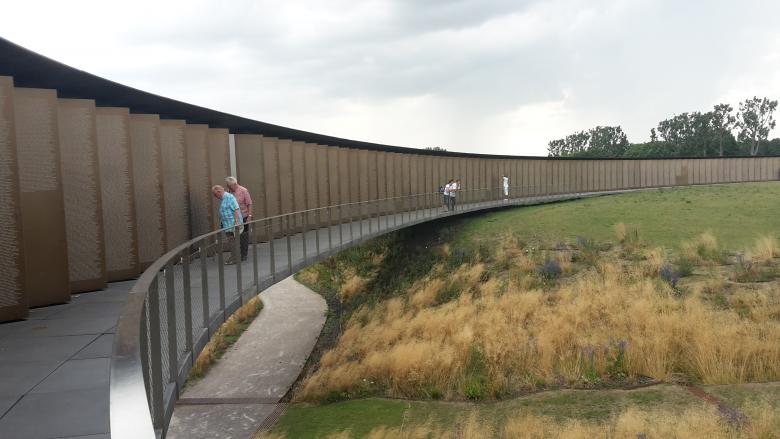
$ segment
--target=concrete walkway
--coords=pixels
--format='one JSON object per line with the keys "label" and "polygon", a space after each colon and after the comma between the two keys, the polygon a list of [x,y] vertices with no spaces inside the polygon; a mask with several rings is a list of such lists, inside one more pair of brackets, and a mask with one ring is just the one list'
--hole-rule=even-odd
{"label": "concrete walkway", "polygon": [[268,416],[279,408],[279,402],[297,378],[314,346],[325,321],[327,306],[322,297],[289,277],[260,293],[264,306],[260,314],[241,337],[203,379],[187,386],[177,403],[168,431],[167,438],[174,439],[222,438],[249,439]]}

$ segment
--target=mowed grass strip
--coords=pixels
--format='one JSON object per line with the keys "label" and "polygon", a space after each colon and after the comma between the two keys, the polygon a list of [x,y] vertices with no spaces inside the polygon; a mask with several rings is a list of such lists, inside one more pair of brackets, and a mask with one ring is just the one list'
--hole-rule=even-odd
{"label": "mowed grass strip", "polygon": [[757,236],[767,234],[777,236],[780,228],[780,182],[768,182],[707,186],[701,186],[653,190],[544,205],[510,209],[480,216],[466,221],[455,239],[456,243],[463,240],[474,241],[508,232],[525,239],[546,242],[562,242],[584,237],[598,241],[614,240],[614,226],[619,223],[638,228],[642,238],[648,245],[661,246],[672,249],[678,248],[681,242],[692,238],[706,231],[711,231],[727,249],[740,249],[753,244]]}
{"label": "mowed grass strip", "polygon": [[403,425],[409,429],[429,424],[434,428],[449,428],[466,417],[474,414],[492,430],[498,430],[508,419],[524,415],[545,416],[553,418],[557,421],[576,420],[603,422],[627,408],[632,407],[642,410],[653,409],[666,409],[672,411],[681,411],[692,408],[704,408],[705,404],[678,386],[666,384],[632,390],[568,390],[544,392],[510,400],[487,403],[414,401],[372,398],[319,405],[301,403],[290,405],[271,432],[290,438],[319,438],[349,430],[352,437],[364,437],[377,427],[397,428]]}

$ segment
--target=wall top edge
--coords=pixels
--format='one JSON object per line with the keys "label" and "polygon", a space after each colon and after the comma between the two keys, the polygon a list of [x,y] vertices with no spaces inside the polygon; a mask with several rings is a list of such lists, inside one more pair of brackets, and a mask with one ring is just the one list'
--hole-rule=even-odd
{"label": "wall top edge", "polygon": [[[257,134],[278,139],[337,147],[410,154],[451,157],[497,159],[554,160],[650,160],[709,159],[729,159],[734,157],[583,158],[505,155],[497,155],[449,151],[438,151],[365,142],[314,133],[258,121],[167,98],[114,82],[56,61],[22,47],[0,36],[0,76],[12,77],[15,87],[29,89],[46,89],[55,90],[58,97],[68,99],[85,99],[94,100],[97,107],[125,107],[134,115],[158,115],[161,120],[175,119],[184,121],[188,124],[206,125],[214,129],[225,129],[234,134]],[[743,158],[759,158],[771,156],[742,157]]]}

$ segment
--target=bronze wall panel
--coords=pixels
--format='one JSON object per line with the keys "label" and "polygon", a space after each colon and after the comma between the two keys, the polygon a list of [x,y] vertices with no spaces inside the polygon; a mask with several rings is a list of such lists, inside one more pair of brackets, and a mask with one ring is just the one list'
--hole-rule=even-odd
{"label": "bronze wall panel", "polygon": [[357,203],[360,201],[360,180],[359,157],[358,150],[352,149],[346,149],[347,155],[347,168],[350,183],[348,188],[349,192],[348,201],[353,204],[349,208],[350,216],[356,219],[359,215],[359,207]]}
{"label": "bronze wall panel", "polygon": [[[317,207],[321,208],[331,205],[329,194],[330,181],[328,157],[328,147],[321,145],[315,145],[317,179]],[[327,223],[327,209],[320,209],[319,211],[320,225],[325,226]]]}
{"label": "bronze wall panel", "polygon": [[389,199],[387,206],[389,212],[394,212],[397,207],[395,197],[397,196],[396,173],[396,153],[386,153],[386,171],[387,185],[386,183],[387,191],[387,196]]}
{"label": "bronze wall panel", "polygon": [[140,273],[133,174],[133,165],[131,157],[130,144],[129,110],[125,108],[96,108],[96,126],[100,181],[106,264],[107,281],[117,281],[135,278]]}
{"label": "bronze wall panel", "polygon": [[400,212],[404,210],[404,198],[405,192],[403,174],[404,176],[404,169],[403,154],[394,153],[393,157],[395,190],[395,195],[396,199],[394,203],[394,208],[395,212]]}
{"label": "bronze wall panel", "polygon": [[388,209],[388,204],[385,200],[388,196],[387,160],[387,153],[383,151],[379,151],[377,154],[377,198],[383,200],[380,204],[380,209],[383,214],[387,213]]}
{"label": "bronze wall panel", "polygon": [[318,206],[319,202],[318,186],[317,155],[317,145],[312,143],[305,143],[303,147],[303,160],[305,180],[305,209],[311,211],[306,215],[307,221],[307,226],[311,227],[317,224],[317,215],[315,210]]}
{"label": "bronze wall panel", "polygon": [[96,140],[96,123],[95,104],[93,100],[59,99],[58,104],[58,122],[62,178],[68,251],[69,280],[71,293],[99,290],[106,286],[106,274],[100,181]]}
{"label": "bronze wall panel", "polygon": [[141,270],[145,270],[148,266],[166,252],[167,244],[165,209],[163,190],[163,183],[160,142],[160,121],[158,115],[146,115],[130,114],[130,139],[133,167],[135,198],[137,217],[139,260]]}
{"label": "bronze wall panel", "polygon": [[[374,151],[367,151],[367,174],[368,200],[375,201],[379,198],[378,193],[379,178],[378,171],[378,152]],[[377,211],[376,203],[372,203],[370,207],[370,214],[375,215]]]}
{"label": "bronze wall panel", "polygon": [[435,207],[437,204],[436,196],[432,195],[438,190],[439,184],[434,174],[433,162],[434,158],[433,156],[424,156],[424,165],[426,181],[425,185],[426,201],[425,205],[429,208]]}
{"label": "bronze wall panel", "polygon": [[[351,202],[350,193],[351,177],[349,159],[349,150],[345,148],[339,148],[339,190],[340,204],[344,205]],[[339,215],[344,219],[350,218],[351,212],[347,206],[339,209]]]}
{"label": "bronze wall panel", "polygon": [[24,256],[23,252],[21,207],[19,189],[19,173],[17,157],[13,99],[14,91],[12,78],[0,76],[0,225],[0,260],[0,322],[25,318],[28,314],[28,299],[25,283]]}
{"label": "bronze wall panel", "polygon": [[237,134],[233,136],[235,140],[236,177],[241,185],[245,187],[249,192],[253,204],[252,208],[254,220],[268,216],[265,210],[265,183],[268,178],[265,173],[264,158],[265,152],[263,146],[264,139],[262,135],[248,134]]}
{"label": "bronze wall panel", "polygon": [[[305,171],[305,165],[304,142],[293,141],[290,146],[291,150],[291,156],[293,175],[293,181],[290,187],[293,199],[293,211],[296,212],[306,210],[307,200],[307,183],[308,177]],[[295,215],[293,220],[297,227],[302,227],[304,218],[302,215]]]}
{"label": "bronze wall panel", "polygon": [[276,141],[278,171],[279,175],[278,189],[276,195],[279,201],[279,205],[281,209],[281,214],[291,213],[295,210],[294,203],[294,173],[292,163],[292,152],[291,141],[284,139],[280,139]]}
{"label": "bronze wall panel", "polygon": [[193,238],[211,231],[213,206],[212,201],[213,197],[210,191],[208,136],[208,125],[196,125],[188,124],[185,128],[185,138],[187,173],[187,183],[190,212],[190,237]]}
{"label": "bronze wall panel", "polygon": [[160,143],[163,174],[163,189],[166,220],[167,249],[171,249],[189,240],[189,195],[185,141],[185,122],[181,120],[162,120],[160,124]]}
{"label": "bronze wall panel", "polygon": [[[229,152],[229,134],[227,129],[220,129],[210,128],[208,133],[209,145],[210,187],[214,185],[219,185],[224,186],[225,177],[231,175],[230,159]],[[212,229],[216,230],[221,228],[218,209],[219,209],[219,203],[212,199]]]}
{"label": "bronze wall panel", "polygon": [[[281,214],[280,185],[279,162],[278,158],[277,143],[278,139],[269,137],[262,137],[261,142],[263,168],[262,173],[265,177],[262,182],[263,190],[262,200],[264,204],[265,217],[277,216]],[[277,226],[274,230],[278,230]]]}
{"label": "bronze wall panel", "polygon": [[24,249],[25,285],[30,307],[68,302],[69,298],[69,274],[64,205],[58,136],[57,96],[55,90],[31,89],[18,89],[14,90],[14,111],[17,154],[21,196],[20,200]]}

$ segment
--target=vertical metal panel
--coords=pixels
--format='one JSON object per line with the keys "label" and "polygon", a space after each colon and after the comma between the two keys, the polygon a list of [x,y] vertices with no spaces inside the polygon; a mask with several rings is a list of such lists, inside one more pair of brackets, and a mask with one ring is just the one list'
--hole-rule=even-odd
{"label": "vertical metal panel", "polygon": [[[348,164],[349,182],[350,180],[349,191],[349,197],[348,199],[350,203],[355,203],[360,202],[360,181],[359,158],[359,151],[354,149],[347,149]],[[357,203],[350,207],[350,215],[354,218],[358,216],[358,208]]]}
{"label": "vertical metal panel", "polygon": [[[263,200],[264,204],[265,216],[269,217],[276,216],[281,214],[280,194],[280,177],[279,172],[280,168],[278,159],[277,144],[278,139],[271,137],[261,137],[261,145],[263,166],[262,173],[264,177],[262,182]],[[274,232],[279,231],[278,222],[273,222]],[[238,135],[235,140],[238,144]]]}
{"label": "vertical metal panel", "polygon": [[[385,156],[386,170],[385,175],[387,180],[386,184],[387,198],[393,198],[397,196],[396,175],[396,166],[395,161],[396,157],[396,153],[386,153]],[[387,208],[389,212],[393,212],[396,208],[395,200],[390,200],[387,204]]]}
{"label": "vertical metal panel", "polygon": [[[304,166],[304,142],[293,141],[290,145],[291,152],[292,172],[292,181],[289,186],[290,189],[293,194],[293,204],[292,211],[302,211],[306,209],[306,185],[307,177]],[[293,222],[297,227],[303,227],[303,216],[297,214]]]}
{"label": "vertical metal panel", "polygon": [[[327,149],[328,171],[328,197],[330,205],[337,205],[342,203],[340,196],[340,187],[341,175],[339,171],[339,149],[336,147],[328,146]],[[336,212],[330,212],[335,216]]]}
{"label": "vertical metal panel", "polygon": [[139,263],[141,270],[145,270],[148,266],[165,253],[167,246],[167,239],[165,217],[165,209],[162,183],[163,179],[162,171],[159,128],[160,124],[159,115],[144,115],[130,114],[130,126],[131,150],[133,165],[139,248]]}
{"label": "vertical metal panel", "polygon": [[193,238],[211,231],[213,209],[212,202],[213,197],[210,192],[208,136],[208,125],[200,124],[189,125],[185,126],[185,139],[188,185],[187,183],[190,211],[190,235]]}
{"label": "vertical metal panel", "polygon": [[404,210],[410,209],[411,207],[409,196],[412,192],[411,181],[411,156],[407,154],[401,154],[400,157],[402,165],[401,168],[402,172],[401,177],[401,196],[404,197],[402,205]]}
{"label": "vertical metal panel", "polygon": [[[323,145],[316,145],[315,149],[316,159],[316,165],[318,170],[317,189],[317,207],[325,207],[331,205],[330,198],[330,193],[329,189],[330,185],[328,157],[328,147]],[[327,215],[321,212],[320,217],[321,225],[324,225],[327,221]]]}
{"label": "vertical metal panel", "polygon": [[429,155],[424,157],[424,167],[425,179],[424,192],[430,195],[426,195],[425,200],[425,206],[430,208],[435,206],[436,201],[430,194],[434,192],[438,189],[439,184],[437,180],[434,175],[433,164],[434,157]]}
{"label": "vertical metal panel", "polygon": [[160,140],[163,175],[163,192],[165,200],[166,230],[168,248],[173,248],[189,240],[189,194],[186,162],[185,135],[185,122],[180,120],[163,120],[160,124]]}
{"label": "vertical metal panel", "polygon": [[25,283],[30,306],[39,306],[65,302],[69,300],[69,275],[63,194],[58,136],[57,109],[57,98],[55,90],[31,89],[14,89],[14,111],[19,180],[25,264]]}
{"label": "vertical metal panel", "polygon": [[374,151],[366,151],[366,160],[367,162],[366,167],[367,171],[366,174],[368,192],[367,193],[367,200],[374,200],[378,199],[378,171],[377,167],[378,161],[378,152]]}
{"label": "vertical metal panel", "polygon": [[22,232],[22,219],[19,189],[19,173],[15,133],[14,100],[13,80],[9,77],[0,76],[0,224],[4,225],[0,229],[0,322],[24,318],[28,313],[28,299],[25,287],[25,277]]}
{"label": "vertical metal panel", "polygon": [[68,251],[69,280],[71,293],[102,289],[106,284],[106,274],[100,181],[96,140],[96,123],[95,104],[93,100],[59,99],[58,104],[58,122],[62,178]]}
{"label": "vertical metal panel", "polygon": [[311,211],[306,216],[309,225],[316,225],[316,215],[313,209],[318,208],[319,200],[318,186],[319,184],[318,178],[319,178],[317,167],[317,144],[306,143],[303,148],[303,152],[305,176],[306,194],[305,201],[306,209]]}
{"label": "vertical metal panel", "polygon": [[[351,178],[349,158],[349,150],[344,148],[339,148],[338,152],[339,158],[338,166],[339,168],[339,195],[341,204],[346,204],[351,202],[350,193],[350,186],[357,183]],[[343,218],[349,217],[352,212],[348,209],[344,209],[341,213]]]}
{"label": "vertical metal panel", "polygon": [[[218,129],[210,128],[208,132],[208,139],[210,175],[210,186],[217,185],[224,185],[225,178],[231,174],[229,147],[229,134],[227,129]],[[217,229],[221,228],[218,210],[219,206],[218,202],[212,200],[212,229]]]}
{"label": "vertical metal panel", "polygon": [[[430,158],[431,162],[431,170],[434,188],[434,190],[438,191],[438,188],[442,186],[446,183],[443,179],[440,169],[440,157],[436,156],[433,156]],[[433,200],[434,206],[438,206],[441,204],[439,200]]]}
{"label": "vertical metal panel", "polygon": [[370,199],[369,184],[370,179],[368,175],[372,172],[369,168],[369,155],[367,150],[359,149],[361,150],[356,150],[357,158],[357,167],[359,172],[358,189],[358,201],[366,201]]}
{"label": "vertical metal panel", "polygon": [[279,178],[278,189],[276,195],[281,210],[280,214],[289,213],[295,211],[294,202],[295,192],[292,185],[295,185],[292,164],[292,154],[291,141],[284,139],[279,139],[276,142]]}
{"label": "vertical metal panel", "polygon": [[[384,199],[388,197],[388,193],[387,160],[387,153],[383,151],[379,151],[377,154],[377,162],[376,166],[377,178],[377,199]],[[383,214],[387,212],[387,203],[379,203],[380,210]]]}
{"label": "vertical metal panel", "polygon": [[253,203],[253,214],[255,218],[261,218],[268,216],[265,211],[265,182],[267,178],[264,167],[265,152],[263,146],[264,140],[262,136],[251,134],[235,134],[235,155],[237,178],[240,184],[248,190]]}
{"label": "vertical metal panel", "polygon": [[133,167],[130,148],[129,110],[125,108],[96,108],[96,125],[102,209],[104,232],[107,281],[117,281],[135,278],[140,272],[139,264]]}

